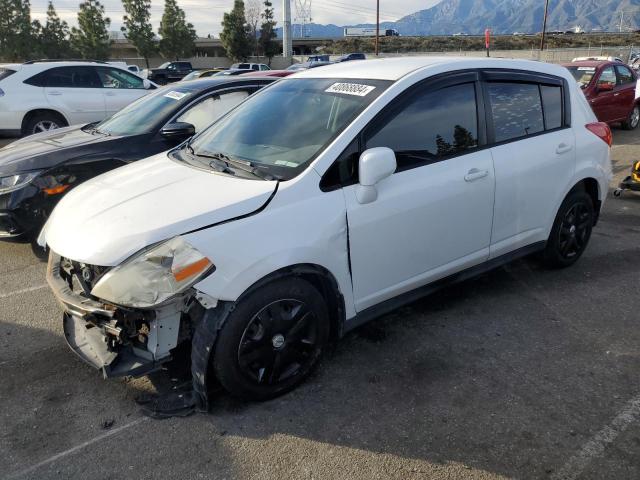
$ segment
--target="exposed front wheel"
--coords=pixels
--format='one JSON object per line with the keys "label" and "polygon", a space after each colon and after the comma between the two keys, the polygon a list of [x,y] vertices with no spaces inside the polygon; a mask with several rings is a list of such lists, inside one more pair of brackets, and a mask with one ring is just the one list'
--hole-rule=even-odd
{"label": "exposed front wheel", "polygon": [[623,128],[627,130],[633,130],[637,128],[640,123],[640,107],[637,105],[635,105],[628,117],[626,121],[622,122]]}
{"label": "exposed front wheel", "polygon": [[544,252],[544,260],[547,265],[554,268],[562,268],[567,267],[575,263],[585,250],[591,235],[594,219],[594,207],[590,196],[585,191],[575,191],[566,198],[559,209]]}
{"label": "exposed front wheel", "polygon": [[214,372],[221,385],[234,396],[252,400],[266,400],[287,392],[304,380],[314,368],[328,339],[329,331],[329,319],[324,300],[318,291],[308,282],[299,278],[287,278],[265,285],[240,300],[220,331],[216,344],[213,361]]}

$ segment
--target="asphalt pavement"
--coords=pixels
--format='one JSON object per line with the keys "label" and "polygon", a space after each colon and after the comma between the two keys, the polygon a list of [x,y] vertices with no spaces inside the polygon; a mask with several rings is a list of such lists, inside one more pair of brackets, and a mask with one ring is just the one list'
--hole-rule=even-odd
{"label": "asphalt pavement", "polygon": [[[160,421],[143,418],[133,398],[155,388],[149,380],[105,380],[75,357],[64,342],[60,320],[61,312],[45,284],[45,265],[34,258],[27,244],[0,243],[0,477],[8,479],[110,479],[114,478],[239,479],[492,479],[496,478],[559,479],[639,479],[640,475],[640,332],[638,325],[640,270],[640,194],[626,193],[619,200],[610,196],[585,256],[572,268],[549,272],[532,260],[522,260],[438,293],[392,313],[352,333],[331,347],[314,376],[292,393],[267,403],[242,403],[220,393],[210,413]],[[614,185],[627,174],[633,160],[640,159],[640,132],[614,131]]]}

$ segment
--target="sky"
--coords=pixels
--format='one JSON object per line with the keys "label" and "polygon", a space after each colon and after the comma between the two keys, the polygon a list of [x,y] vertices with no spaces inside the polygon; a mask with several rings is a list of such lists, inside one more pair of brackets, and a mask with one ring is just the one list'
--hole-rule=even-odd
{"label": "sky", "polygon": [[[311,14],[314,23],[343,25],[375,22],[375,0],[291,0],[292,19],[295,20],[296,2],[311,2]],[[230,11],[233,5],[233,0],[178,0],[178,5],[185,10],[187,19],[194,25],[199,36],[204,37],[211,33],[217,37],[221,29],[220,25],[224,12]],[[441,0],[380,0],[381,21],[394,21],[405,15],[428,8]],[[80,0],[52,0],[60,17],[71,25],[76,25],[76,16]],[[105,8],[106,14],[112,21],[110,30],[117,31],[121,25],[123,12],[121,0],[101,0]],[[32,17],[41,21],[46,17],[47,0],[31,0]],[[152,23],[157,31],[164,5],[163,0],[151,0]],[[282,25],[282,0],[272,0],[278,25]]]}

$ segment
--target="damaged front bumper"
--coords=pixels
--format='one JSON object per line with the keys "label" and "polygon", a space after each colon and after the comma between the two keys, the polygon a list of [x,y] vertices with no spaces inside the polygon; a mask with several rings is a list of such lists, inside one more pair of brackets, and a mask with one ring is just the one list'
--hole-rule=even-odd
{"label": "damaged front bumper", "polygon": [[77,263],[63,258],[52,252],[49,259],[47,280],[56,298],[64,309],[63,324],[66,341],[74,352],[88,364],[102,371],[104,377],[131,376],[142,376],[159,369],[161,365],[171,359],[171,351],[182,341],[190,339],[191,317],[201,315],[203,308],[189,295],[177,297],[174,301],[152,310],[129,309],[105,303],[90,296],[90,283],[97,281],[95,276],[105,272],[95,271],[100,268]]}

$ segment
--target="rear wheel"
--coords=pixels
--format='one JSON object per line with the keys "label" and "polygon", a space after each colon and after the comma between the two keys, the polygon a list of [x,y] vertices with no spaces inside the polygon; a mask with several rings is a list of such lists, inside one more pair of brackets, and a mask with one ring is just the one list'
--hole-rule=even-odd
{"label": "rear wheel", "polygon": [[562,268],[570,266],[578,260],[585,250],[591,235],[594,219],[594,209],[591,197],[585,191],[576,191],[569,194],[562,204],[558,212],[550,235],[546,245],[543,257],[546,264],[553,268]]}
{"label": "rear wheel", "polygon": [[622,127],[627,130],[633,130],[637,128],[640,123],[640,107],[637,105],[635,105],[628,117],[626,121],[622,122]]}
{"label": "rear wheel", "polygon": [[32,115],[26,122],[22,132],[24,136],[35,134],[55,129],[66,126],[66,121],[59,115],[53,112],[43,112]]}
{"label": "rear wheel", "polygon": [[227,319],[219,334],[213,359],[214,372],[221,385],[234,396],[252,400],[267,400],[289,391],[306,378],[316,365],[328,338],[329,330],[328,313],[322,296],[309,282],[298,278],[290,278],[276,281],[258,289],[241,300]]}

